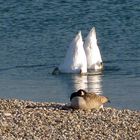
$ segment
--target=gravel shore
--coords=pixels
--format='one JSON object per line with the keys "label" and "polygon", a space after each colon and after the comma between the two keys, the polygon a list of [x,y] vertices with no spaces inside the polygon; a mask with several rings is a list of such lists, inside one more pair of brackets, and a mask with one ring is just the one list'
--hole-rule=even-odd
{"label": "gravel shore", "polygon": [[42,103],[29,101],[18,100],[16,99],[10,100],[0,99],[0,140],[101,140],[140,140],[140,111],[134,111],[126,109],[124,110],[119,110],[114,108],[106,107],[104,109],[88,111],[78,110],[73,110],[69,108],[64,104],[56,103],[50,103],[46,102]]}

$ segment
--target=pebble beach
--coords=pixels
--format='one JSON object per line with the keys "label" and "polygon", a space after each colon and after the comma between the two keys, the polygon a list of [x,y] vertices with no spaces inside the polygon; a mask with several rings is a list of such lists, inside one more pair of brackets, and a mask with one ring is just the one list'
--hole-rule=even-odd
{"label": "pebble beach", "polygon": [[42,103],[38,102],[26,101],[14,99],[0,99],[0,140],[140,140],[140,111],[136,111],[132,110],[124,109],[121,110],[109,107],[104,107],[104,109],[87,111],[81,110],[73,110],[67,105],[59,103],[52,103],[44,102]]}

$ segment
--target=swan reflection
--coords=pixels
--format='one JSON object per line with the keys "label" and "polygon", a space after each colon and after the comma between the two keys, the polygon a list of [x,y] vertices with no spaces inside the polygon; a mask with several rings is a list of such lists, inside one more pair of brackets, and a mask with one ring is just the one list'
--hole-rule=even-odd
{"label": "swan reflection", "polygon": [[80,89],[82,89],[86,90],[90,92],[96,92],[98,94],[102,94],[102,75],[83,75],[81,76],[77,75],[73,75],[74,90],[76,91]]}
{"label": "swan reflection", "polygon": [[88,75],[87,79],[88,81],[88,91],[91,92],[96,92],[96,94],[102,94],[102,75]]}
{"label": "swan reflection", "polygon": [[87,75],[81,75],[83,76],[79,75],[73,75],[73,79],[74,83],[73,81],[74,85],[74,90],[76,91],[80,89],[88,90],[86,89],[88,89],[87,84]]}

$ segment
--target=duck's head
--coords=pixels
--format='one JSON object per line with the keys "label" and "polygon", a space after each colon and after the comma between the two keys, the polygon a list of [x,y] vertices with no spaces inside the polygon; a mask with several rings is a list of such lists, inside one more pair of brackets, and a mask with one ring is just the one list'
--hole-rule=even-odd
{"label": "duck's head", "polygon": [[56,75],[60,73],[59,68],[57,67],[53,70],[52,75]]}
{"label": "duck's head", "polygon": [[70,97],[70,102],[74,97],[81,96],[79,97],[84,97],[87,92],[85,90],[81,89],[76,92],[72,93]]}

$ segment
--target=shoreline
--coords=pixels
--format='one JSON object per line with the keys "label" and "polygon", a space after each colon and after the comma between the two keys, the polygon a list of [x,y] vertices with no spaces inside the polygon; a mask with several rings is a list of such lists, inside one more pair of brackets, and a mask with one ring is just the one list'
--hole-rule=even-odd
{"label": "shoreline", "polygon": [[140,139],[140,111],[125,109],[117,109],[109,107],[104,107],[104,109],[88,111],[78,110],[74,110],[69,108],[64,104],[59,103],[41,102],[25,101],[17,99],[0,99],[0,140],[14,140],[18,139],[23,140],[21,139],[34,140],[54,140],[58,139],[61,140],[65,140],[70,139],[68,140],[78,139],[83,140],[88,139],[86,140],[109,139],[133,139],[135,140]]}

